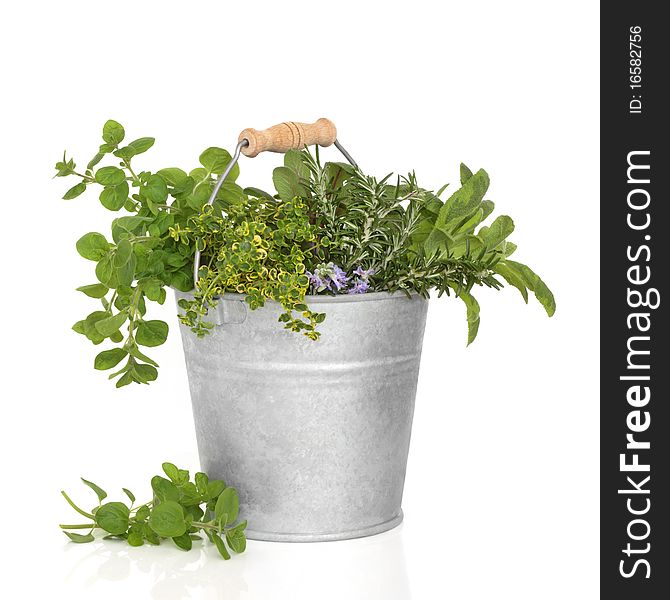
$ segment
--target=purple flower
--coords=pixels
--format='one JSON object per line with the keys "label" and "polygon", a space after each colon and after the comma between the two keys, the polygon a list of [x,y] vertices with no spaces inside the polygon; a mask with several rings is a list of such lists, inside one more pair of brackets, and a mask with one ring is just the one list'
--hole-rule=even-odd
{"label": "purple flower", "polygon": [[306,273],[317,294],[318,293],[328,290],[332,291],[336,293],[346,286],[349,279],[346,275],[345,271],[335,264],[331,262],[327,264],[322,263],[317,266],[313,273],[307,272]]}
{"label": "purple flower", "polygon": [[374,275],[375,271],[373,267],[367,270],[363,269],[362,266],[358,266],[356,270],[353,273],[365,281],[367,281],[370,276]]}
{"label": "purple flower", "polygon": [[361,294],[367,292],[369,288],[369,284],[366,280],[357,278],[354,282],[352,287],[348,290],[347,294]]}
{"label": "purple flower", "polygon": [[332,283],[335,288],[333,291],[338,291],[344,287],[350,279],[346,275],[345,271],[338,266],[333,263],[329,263],[328,265],[330,268],[332,264],[332,273],[331,277]]}

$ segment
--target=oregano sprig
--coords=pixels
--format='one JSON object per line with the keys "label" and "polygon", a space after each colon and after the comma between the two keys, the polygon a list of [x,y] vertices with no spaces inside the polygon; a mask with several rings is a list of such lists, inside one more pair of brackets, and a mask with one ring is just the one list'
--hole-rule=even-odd
{"label": "oregano sprig", "polygon": [[93,532],[99,529],[106,533],[103,539],[122,539],[132,546],[141,546],[145,543],[159,545],[163,539],[170,539],[181,550],[190,550],[195,542],[202,540],[201,531],[214,544],[222,557],[226,560],[230,559],[230,552],[243,553],[246,547],[246,521],[238,522],[239,502],[237,491],[220,480],[210,480],[205,473],[197,472],[191,482],[189,472],[178,468],[172,463],[166,462],[161,466],[167,478],[157,475],[152,478],[153,499],[143,504],[137,504],[135,495],[124,487],[123,491],[129,502],[103,502],[107,497],[107,492],[94,483],[82,478],[82,482],[94,491],[98,499],[98,505],[88,511],[78,507],[65,492],[61,492],[68,504],[80,515],[87,519],[86,523],[66,524],[59,525],[70,540],[76,543],[89,543],[95,540]]}

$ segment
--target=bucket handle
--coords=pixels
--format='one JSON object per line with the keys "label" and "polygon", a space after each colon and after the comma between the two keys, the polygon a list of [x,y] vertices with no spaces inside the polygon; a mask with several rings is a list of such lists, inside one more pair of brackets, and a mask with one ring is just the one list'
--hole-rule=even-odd
{"label": "bucket handle", "polygon": [[[217,180],[207,204],[212,205],[221,187],[231,171],[237,163],[241,154],[251,158],[264,151],[284,153],[291,149],[302,149],[309,145],[318,145],[324,147],[334,145],[354,168],[358,167],[357,163],[338,141],[336,128],[331,120],[324,118],[320,118],[315,123],[309,124],[297,122],[285,122],[263,130],[258,130],[251,128],[245,129],[240,133],[235,151],[230,162]],[[198,283],[201,253],[196,247],[193,273],[194,285]]]}

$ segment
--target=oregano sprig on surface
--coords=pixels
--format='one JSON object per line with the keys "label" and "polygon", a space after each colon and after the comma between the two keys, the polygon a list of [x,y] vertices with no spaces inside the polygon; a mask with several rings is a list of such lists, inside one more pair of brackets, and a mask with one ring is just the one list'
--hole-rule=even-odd
{"label": "oregano sprig on surface", "polygon": [[246,547],[246,521],[238,522],[239,502],[237,491],[220,480],[210,480],[205,473],[197,472],[191,482],[189,471],[178,469],[174,464],[167,462],[161,465],[167,478],[157,475],[152,478],[153,499],[143,504],[137,504],[135,496],[130,490],[122,488],[129,502],[103,502],[108,494],[96,484],[82,478],[83,483],[94,491],[98,499],[98,505],[89,511],[78,507],[65,492],[61,492],[68,503],[77,513],[89,520],[85,523],[59,525],[70,540],[76,543],[86,543],[94,541],[93,532],[98,528],[106,533],[103,539],[122,539],[132,546],[142,546],[145,542],[157,546],[165,539],[171,539],[177,547],[183,550],[191,550],[194,541],[203,540],[199,534],[203,532],[225,560],[231,559],[229,549],[234,553],[243,553]]}

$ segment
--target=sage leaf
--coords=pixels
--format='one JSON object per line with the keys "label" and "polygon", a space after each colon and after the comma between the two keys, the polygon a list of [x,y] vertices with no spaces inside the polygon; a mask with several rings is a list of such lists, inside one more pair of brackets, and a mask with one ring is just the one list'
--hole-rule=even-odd
{"label": "sage leaf", "polygon": [[506,261],[501,261],[494,266],[494,271],[502,276],[506,280],[508,284],[518,289],[526,303],[528,303],[528,294],[524,279],[517,271],[509,266]]}
{"label": "sage leaf", "polygon": [[464,185],[473,175],[472,171],[463,163],[461,163],[460,166],[460,179],[461,185]]}
{"label": "sage leaf", "polygon": [[289,201],[296,197],[302,196],[305,192],[298,176],[294,171],[287,167],[278,167],[273,170],[273,182],[280,198],[285,201]]}
{"label": "sage leaf", "polygon": [[480,321],[480,307],[477,301],[470,293],[461,290],[460,297],[466,306],[466,314],[468,329],[468,338],[467,345],[471,344],[475,339],[478,332]]}
{"label": "sage leaf", "polygon": [[534,292],[536,298],[545,309],[548,316],[553,316],[556,309],[556,304],[553,294],[539,276],[530,269],[527,265],[509,260],[505,260],[505,264],[519,276],[521,277],[525,285],[530,291]]}
{"label": "sage leaf", "polygon": [[511,218],[505,214],[497,217],[484,233],[480,233],[478,234],[489,251],[497,248],[514,230],[514,224]]}
{"label": "sage leaf", "polygon": [[440,227],[449,223],[460,220],[476,211],[483,199],[484,195],[488,189],[490,181],[487,173],[481,168],[477,173],[473,175],[455,192],[445,202],[438,216],[436,223],[436,227]]}

